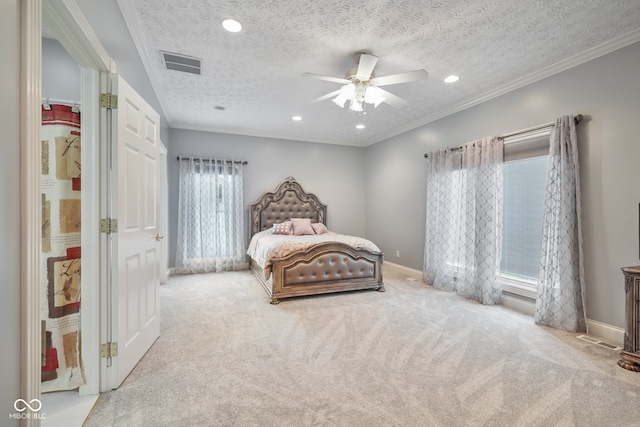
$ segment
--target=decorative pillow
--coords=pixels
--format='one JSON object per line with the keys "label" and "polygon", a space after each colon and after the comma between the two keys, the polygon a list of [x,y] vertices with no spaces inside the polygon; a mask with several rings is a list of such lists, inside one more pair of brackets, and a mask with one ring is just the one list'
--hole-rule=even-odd
{"label": "decorative pillow", "polygon": [[317,234],[321,234],[328,233],[328,230],[324,223],[312,223],[311,226],[315,232]]}
{"label": "decorative pillow", "polygon": [[280,223],[273,224],[272,231],[273,234],[288,235],[292,234],[293,229],[292,228],[292,222],[291,220]]}
{"label": "decorative pillow", "polygon": [[314,235],[315,233],[314,229],[311,226],[311,218],[291,218],[293,225],[293,235]]}

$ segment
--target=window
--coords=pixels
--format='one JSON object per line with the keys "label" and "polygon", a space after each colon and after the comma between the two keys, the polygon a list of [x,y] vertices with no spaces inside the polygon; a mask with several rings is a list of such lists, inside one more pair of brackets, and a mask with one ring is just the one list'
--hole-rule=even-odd
{"label": "window", "polygon": [[537,282],[540,257],[543,211],[544,207],[548,156],[544,156],[509,162],[505,162],[503,170],[504,190],[502,258],[500,269],[501,275],[525,282]]}
{"label": "window", "polygon": [[205,239],[201,233],[189,233],[197,242],[192,241],[186,247],[188,259],[201,258],[231,257],[235,255],[236,247],[228,243],[233,239],[230,235],[235,229],[228,227],[235,219],[237,206],[229,202],[231,189],[238,185],[233,181],[238,179],[237,176],[209,173],[201,173],[197,171],[186,178],[191,180],[190,187],[198,190],[192,192],[192,203],[199,208],[190,211],[192,224],[196,224],[199,229],[205,230],[211,235]]}
{"label": "window", "polygon": [[225,160],[182,158],[180,162],[180,169],[178,219],[178,236],[176,252],[176,273],[195,273],[234,270],[246,267],[246,262],[244,242],[243,187],[243,167],[242,163]]}

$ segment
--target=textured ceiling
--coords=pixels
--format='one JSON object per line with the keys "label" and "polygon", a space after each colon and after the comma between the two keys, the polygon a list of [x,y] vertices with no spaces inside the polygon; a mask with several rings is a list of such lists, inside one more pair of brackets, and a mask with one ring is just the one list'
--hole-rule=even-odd
{"label": "textured ceiling", "polygon": [[[640,0],[634,0],[223,0],[117,0],[168,121],[171,127],[359,146],[366,146],[539,79],[640,39]],[[425,68],[430,76],[425,80],[384,87],[389,91],[407,100],[409,104],[399,109],[383,104],[364,115],[338,107],[329,100],[313,104],[308,101],[339,88],[340,84],[301,77],[307,72],[342,78],[354,64],[352,56],[358,50],[378,56],[375,74],[381,76]],[[202,58],[202,76],[164,69],[161,50]],[[244,27],[241,33],[228,33],[219,24],[227,17],[238,19]],[[442,79],[450,74],[460,75],[458,83],[445,84]],[[291,121],[294,115],[302,116],[302,122]],[[365,129],[357,130],[354,125],[364,123]]]}

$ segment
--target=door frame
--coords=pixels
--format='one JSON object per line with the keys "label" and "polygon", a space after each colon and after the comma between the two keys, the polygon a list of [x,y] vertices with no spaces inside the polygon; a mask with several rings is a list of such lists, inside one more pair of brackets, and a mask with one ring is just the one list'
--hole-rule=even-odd
{"label": "door frame", "polygon": [[[93,249],[83,251],[82,269],[83,281],[100,284],[83,290],[83,314],[80,328],[95,332],[83,337],[82,356],[89,383],[80,390],[80,394],[97,394],[101,389],[99,349],[100,341],[100,289],[105,286],[100,271],[100,245],[99,222],[101,205],[101,155],[99,147],[104,146],[106,131],[100,124],[105,113],[98,106],[99,93],[106,81],[105,76],[115,71],[115,65],[74,0],[23,0],[20,8],[21,32],[20,38],[21,48],[20,116],[21,188],[21,338],[21,364],[20,368],[21,396],[29,401],[40,398],[40,372],[41,328],[40,323],[41,195],[41,155],[40,142],[41,122],[41,72],[42,67],[41,48],[41,26],[44,21],[67,51],[82,68],[82,114],[93,124],[87,129],[83,128],[82,139],[95,142],[83,144],[82,157],[83,170],[94,172],[82,175],[82,226],[81,246]],[[22,425],[39,426],[39,419],[22,419]]]}

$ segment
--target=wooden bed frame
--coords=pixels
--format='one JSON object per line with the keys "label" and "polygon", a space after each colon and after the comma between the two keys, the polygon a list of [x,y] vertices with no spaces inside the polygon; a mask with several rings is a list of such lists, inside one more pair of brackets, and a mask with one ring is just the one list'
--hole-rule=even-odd
{"label": "wooden bed frame", "polygon": [[[271,278],[266,279],[264,269],[252,260],[250,264],[252,270],[271,298],[271,304],[278,304],[281,298],[368,289],[375,289],[381,292],[385,291],[382,274],[383,253],[366,250],[358,250],[339,242],[327,242],[315,246],[311,249],[272,260]],[[322,204],[314,194],[306,193],[293,177],[289,177],[278,185],[274,191],[265,193],[250,207],[251,236],[258,232],[272,227],[273,223],[279,223],[292,218],[311,218],[312,222],[326,223],[326,205]]]}

